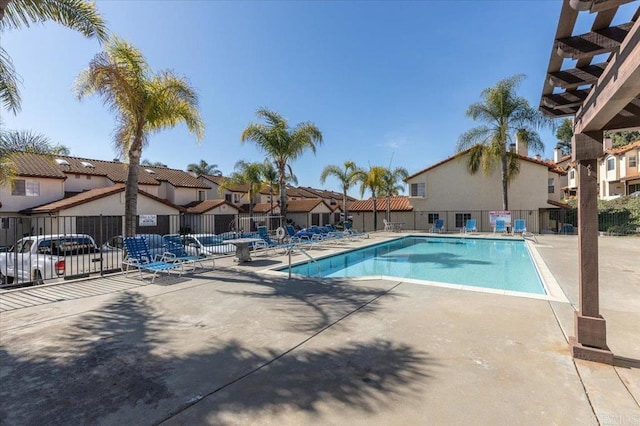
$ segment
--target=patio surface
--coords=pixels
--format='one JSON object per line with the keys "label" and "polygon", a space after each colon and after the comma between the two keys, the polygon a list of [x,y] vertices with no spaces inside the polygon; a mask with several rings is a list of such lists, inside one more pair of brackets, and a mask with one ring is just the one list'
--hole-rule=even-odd
{"label": "patio surface", "polygon": [[[538,236],[537,249],[572,304],[384,280],[342,280],[288,279],[261,272],[279,262],[277,258],[256,257],[250,264],[236,265],[231,257],[218,260],[214,271],[199,271],[185,278],[157,278],[155,284],[120,275],[92,280],[0,293],[0,424],[31,425],[51,424],[292,425],[521,424],[640,425],[640,238],[600,237],[601,312],[607,321],[609,346],[617,357],[615,368],[571,358],[566,337],[573,334],[573,307],[577,302],[577,236]],[[399,235],[380,233],[363,245]],[[310,251],[314,257],[330,251]]]}

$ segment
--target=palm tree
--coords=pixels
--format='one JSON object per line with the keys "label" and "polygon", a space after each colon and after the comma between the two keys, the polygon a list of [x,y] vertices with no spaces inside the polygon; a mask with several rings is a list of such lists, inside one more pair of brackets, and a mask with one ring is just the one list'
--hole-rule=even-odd
{"label": "palm tree", "polygon": [[359,171],[357,174],[357,180],[361,183],[360,192],[362,198],[366,190],[370,190],[373,202],[373,221],[374,231],[377,230],[377,194],[384,189],[384,179],[388,171],[385,167],[379,166],[371,166],[368,171]]}
{"label": "palm tree", "polygon": [[[104,20],[97,11],[94,2],[82,0],[0,0],[0,34],[8,29],[18,29],[47,21],[52,21],[74,30],[78,31],[88,38],[96,37],[101,42],[107,40],[107,28]],[[6,109],[16,114],[21,108],[21,101],[18,87],[20,79],[16,72],[9,54],[0,46],[0,99]]]}
{"label": "palm tree", "polygon": [[343,210],[345,223],[348,219],[348,197],[347,193],[349,189],[357,183],[359,177],[362,172],[353,161],[345,161],[343,168],[335,165],[327,165],[322,171],[320,178],[320,181],[323,185],[329,176],[334,176],[339,180],[342,186],[343,194]]}
{"label": "palm tree", "polygon": [[192,163],[187,166],[187,170],[195,174],[196,176],[205,175],[221,176],[222,172],[218,168],[218,164],[208,164],[205,160],[201,159],[199,163]]}
{"label": "palm tree", "polygon": [[298,123],[294,128],[290,128],[286,119],[276,112],[261,107],[256,113],[257,117],[266,121],[266,124],[250,123],[241,135],[241,142],[252,141],[271,158],[278,171],[278,184],[280,192],[280,207],[284,222],[286,223],[286,169],[289,168],[289,175],[293,175],[290,162],[301,156],[307,150],[311,150],[315,155],[316,145],[322,144],[322,135],[319,129],[311,122]]}
{"label": "palm tree", "polygon": [[232,173],[230,177],[223,179],[220,185],[220,189],[228,189],[230,185],[246,185],[248,188],[247,196],[248,194],[249,204],[250,228],[252,228],[252,224],[254,199],[259,192],[263,189],[265,185],[263,177],[264,164],[255,162],[251,163],[241,160],[236,163],[234,167],[236,171]]}
{"label": "palm tree", "polygon": [[16,152],[16,151],[40,154],[52,155],[69,155],[70,151],[66,146],[52,143],[50,139],[43,135],[28,130],[18,131],[8,131],[0,130],[0,149],[5,152]]}
{"label": "palm tree", "polygon": [[404,191],[404,185],[398,183],[399,181],[404,183],[409,175],[407,169],[403,167],[397,167],[393,170],[387,169],[382,181],[383,185],[380,192],[386,195],[386,217],[387,221],[390,221],[390,200],[391,196],[397,196],[399,193]]}
{"label": "palm tree", "polygon": [[273,205],[274,187],[278,189],[278,173],[272,162],[267,159],[262,163],[262,175],[265,183],[269,188],[270,210],[271,214],[273,211]]}
{"label": "palm tree", "polygon": [[468,107],[466,114],[474,120],[484,121],[486,124],[471,129],[461,135],[457,144],[457,150],[461,151],[471,148],[467,165],[470,173],[474,174],[481,168],[487,174],[493,170],[496,160],[501,162],[501,174],[503,210],[508,210],[508,183],[518,172],[519,161],[516,154],[506,151],[515,133],[527,137],[526,141],[533,150],[543,148],[539,137],[535,129],[548,125],[552,123],[539,112],[530,106],[526,99],[517,95],[515,91],[525,75],[518,75],[499,81],[496,86],[484,90],[481,94],[482,102],[474,103]]}
{"label": "palm tree", "polygon": [[62,145],[54,145],[46,136],[29,131],[10,131],[0,130],[0,186],[12,181],[15,173],[15,166],[10,157],[13,152],[24,152],[42,154],[47,155],[52,157],[56,155],[69,155],[69,149]]}
{"label": "palm tree", "polygon": [[153,73],[141,52],[132,45],[114,36],[105,46],[104,52],[96,55],[90,63],[89,67],[80,74],[76,82],[77,95],[79,99],[91,94],[97,94],[102,97],[106,105],[117,114],[117,125],[115,133],[115,146],[128,158],[129,164],[125,195],[125,236],[133,236],[136,232],[137,198],[138,189],[139,166],[143,148],[148,142],[150,135],[164,129],[171,128],[183,122],[199,142],[204,137],[204,124],[198,110],[198,96],[188,82],[169,71]]}

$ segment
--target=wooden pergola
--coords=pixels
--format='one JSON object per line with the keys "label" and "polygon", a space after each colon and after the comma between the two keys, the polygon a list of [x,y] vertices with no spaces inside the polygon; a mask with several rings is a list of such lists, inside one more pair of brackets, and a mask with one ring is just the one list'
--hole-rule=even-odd
{"label": "wooden pergola", "polygon": [[[564,0],[555,37],[541,99],[540,109],[547,117],[556,118],[574,116],[574,135],[572,139],[572,159],[577,163],[578,173],[579,309],[575,314],[575,336],[570,338],[573,356],[582,359],[613,364],[613,353],[609,350],[606,340],[606,323],[599,311],[598,242],[598,202],[597,159],[603,155],[603,131],[640,128],[640,15],[640,6],[636,9],[630,22],[611,26],[620,6],[629,3],[638,3],[638,0]],[[596,14],[591,31],[585,34],[572,34],[580,12]],[[576,61],[572,68],[562,69],[563,61],[568,58]],[[592,64],[594,57],[603,54],[608,54],[606,61]]]}

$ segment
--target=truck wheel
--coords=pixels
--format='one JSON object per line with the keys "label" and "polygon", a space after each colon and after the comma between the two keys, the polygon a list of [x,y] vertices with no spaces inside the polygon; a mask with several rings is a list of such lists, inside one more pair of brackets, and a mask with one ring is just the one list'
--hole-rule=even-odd
{"label": "truck wheel", "polygon": [[34,285],[39,285],[44,284],[44,280],[40,271],[36,270],[34,273],[33,280]]}

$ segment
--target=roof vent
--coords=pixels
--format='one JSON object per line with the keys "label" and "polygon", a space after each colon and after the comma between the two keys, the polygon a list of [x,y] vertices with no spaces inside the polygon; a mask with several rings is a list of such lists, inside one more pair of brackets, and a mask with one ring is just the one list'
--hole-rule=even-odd
{"label": "roof vent", "polygon": [[156,172],[154,170],[150,169],[145,169],[146,172],[150,174],[156,174]]}
{"label": "roof vent", "polygon": [[57,158],[56,160],[55,158],[55,162],[59,165],[69,166],[70,165],[68,161],[66,160]]}
{"label": "roof vent", "polygon": [[82,161],[81,164],[86,168],[95,168],[94,165],[89,162],[85,161]]}

